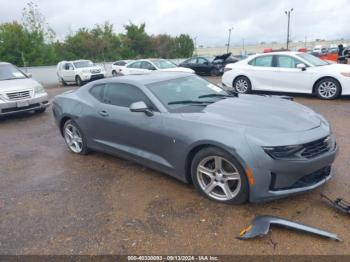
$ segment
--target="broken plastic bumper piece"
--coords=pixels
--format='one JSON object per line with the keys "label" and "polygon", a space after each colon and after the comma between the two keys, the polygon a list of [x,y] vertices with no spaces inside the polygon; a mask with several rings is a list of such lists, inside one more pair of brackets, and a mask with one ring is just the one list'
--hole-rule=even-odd
{"label": "broken plastic bumper piece", "polygon": [[257,216],[252,222],[250,226],[240,232],[240,234],[237,238],[241,240],[244,240],[266,235],[270,229],[270,225],[276,225],[291,229],[318,235],[322,237],[333,239],[338,241],[342,240],[336,235],[320,229],[308,226],[301,224],[285,219],[273,216]]}

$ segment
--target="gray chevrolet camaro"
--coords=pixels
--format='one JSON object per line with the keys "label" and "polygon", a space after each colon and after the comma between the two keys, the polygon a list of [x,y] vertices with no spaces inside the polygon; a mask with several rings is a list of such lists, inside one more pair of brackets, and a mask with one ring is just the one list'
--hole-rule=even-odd
{"label": "gray chevrolet camaro", "polygon": [[147,75],[129,76],[95,81],[84,86],[75,91],[71,91],[55,97],[53,104],[53,112],[62,135],[69,149],[76,154],[86,154],[91,150],[101,151],[132,160],[161,171],[188,183],[193,183],[198,192],[211,199],[226,203],[242,203],[248,200],[254,202],[270,200],[314,189],[322,184],[331,177],[331,166],[335,159],[337,151],[335,137],[328,122],[320,115],[308,108],[292,101],[279,98],[254,95],[233,95],[197,76],[185,73],[161,73]]}

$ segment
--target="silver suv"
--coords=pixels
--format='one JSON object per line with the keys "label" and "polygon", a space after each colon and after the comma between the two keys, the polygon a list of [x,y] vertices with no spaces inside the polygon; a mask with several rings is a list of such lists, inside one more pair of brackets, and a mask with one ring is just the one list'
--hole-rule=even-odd
{"label": "silver suv", "polygon": [[42,85],[36,81],[30,78],[32,75],[26,74],[10,63],[0,62],[0,116],[7,115],[20,112],[31,111],[35,111],[39,113],[44,112],[49,105],[48,96],[44,89]]}

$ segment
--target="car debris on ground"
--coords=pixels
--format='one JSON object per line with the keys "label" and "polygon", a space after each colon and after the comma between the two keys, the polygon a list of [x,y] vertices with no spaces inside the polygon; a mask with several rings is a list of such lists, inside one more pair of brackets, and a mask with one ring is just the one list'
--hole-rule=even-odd
{"label": "car debris on ground", "polygon": [[265,235],[269,232],[270,225],[276,225],[300,231],[314,234],[318,235],[322,237],[333,239],[337,241],[341,241],[341,239],[335,234],[313,227],[294,222],[283,218],[272,216],[262,215],[264,216],[259,216],[255,217],[250,226],[245,229],[241,231],[237,239],[244,240],[253,238],[257,237],[261,237]]}

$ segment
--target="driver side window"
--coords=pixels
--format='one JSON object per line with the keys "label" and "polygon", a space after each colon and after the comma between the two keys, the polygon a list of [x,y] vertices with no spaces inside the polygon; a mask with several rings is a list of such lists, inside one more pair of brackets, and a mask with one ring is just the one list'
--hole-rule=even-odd
{"label": "driver side window", "polygon": [[201,64],[205,64],[209,62],[205,59],[203,58],[202,58],[198,58],[198,62],[196,63]]}
{"label": "driver side window", "polygon": [[105,85],[104,89],[102,102],[104,103],[113,105],[121,107],[129,107],[132,103],[142,101],[151,109],[155,109],[148,97],[138,88],[134,86],[128,84],[120,83],[111,83]]}
{"label": "driver side window", "polygon": [[139,68],[137,69],[141,68],[141,62],[135,62],[127,66],[129,68]]}
{"label": "driver side window", "polygon": [[146,61],[144,61],[141,63],[141,67],[142,69],[151,70],[155,70],[154,66],[150,63]]}

